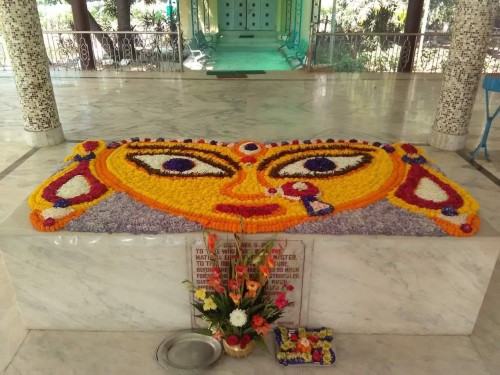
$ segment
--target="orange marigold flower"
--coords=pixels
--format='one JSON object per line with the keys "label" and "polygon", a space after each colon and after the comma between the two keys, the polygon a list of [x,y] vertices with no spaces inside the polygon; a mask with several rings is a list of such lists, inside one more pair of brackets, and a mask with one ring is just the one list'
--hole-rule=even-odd
{"label": "orange marigold flower", "polygon": [[307,338],[301,338],[296,345],[297,350],[302,353],[307,352],[309,352],[311,349],[311,344]]}
{"label": "orange marigold flower", "polygon": [[215,252],[215,248],[218,237],[216,233],[207,233],[207,243],[208,251],[212,254]]}

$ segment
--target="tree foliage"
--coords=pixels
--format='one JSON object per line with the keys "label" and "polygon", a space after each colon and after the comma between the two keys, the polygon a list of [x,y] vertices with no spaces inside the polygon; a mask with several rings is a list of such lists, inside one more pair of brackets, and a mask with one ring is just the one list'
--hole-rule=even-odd
{"label": "tree foliage", "polygon": [[435,31],[448,31],[453,22],[453,11],[457,0],[431,0],[429,10],[428,28]]}
{"label": "tree foliage", "polygon": [[336,18],[338,27],[338,31],[345,32],[400,32],[404,27],[404,21],[406,16],[407,0],[337,0],[337,14]]}
{"label": "tree foliage", "polygon": [[[322,5],[321,14],[324,23],[327,18],[329,24],[331,16],[332,10],[332,1],[336,1],[336,32],[399,32],[404,29],[408,0],[326,0]],[[428,24],[428,28],[435,31],[439,31],[448,32],[453,22],[453,11],[457,0],[430,0]]]}

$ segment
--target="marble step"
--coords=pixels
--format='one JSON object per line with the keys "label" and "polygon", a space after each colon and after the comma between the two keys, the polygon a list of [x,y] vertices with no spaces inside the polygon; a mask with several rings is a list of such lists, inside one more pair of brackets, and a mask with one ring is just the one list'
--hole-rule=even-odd
{"label": "marble step", "polygon": [[[222,31],[217,38],[217,50],[228,52],[242,52],[247,51],[251,52],[268,51],[275,51],[279,46],[278,34],[276,32],[260,31],[253,32],[251,31]],[[250,38],[241,38],[242,34],[244,36],[254,36]]]}

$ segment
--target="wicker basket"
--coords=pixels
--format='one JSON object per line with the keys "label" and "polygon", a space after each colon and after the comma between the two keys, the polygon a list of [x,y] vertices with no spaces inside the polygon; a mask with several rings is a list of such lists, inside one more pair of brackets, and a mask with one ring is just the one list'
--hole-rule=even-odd
{"label": "wicker basket", "polygon": [[241,349],[239,345],[231,346],[227,344],[226,340],[223,340],[223,346],[225,351],[229,356],[237,358],[243,358],[248,356],[253,350],[255,345],[255,341],[253,340],[249,342],[245,348],[246,349]]}

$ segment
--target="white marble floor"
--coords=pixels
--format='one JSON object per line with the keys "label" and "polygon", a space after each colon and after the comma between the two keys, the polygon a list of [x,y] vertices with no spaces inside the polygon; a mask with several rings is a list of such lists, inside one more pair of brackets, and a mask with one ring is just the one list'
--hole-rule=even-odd
{"label": "white marble floor", "polygon": [[[255,76],[245,80],[222,80],[199,73],[173,74],[109,74],[102,76],[69,72],[54,75],[53,81],[61,120],[66,137],[70,141],[94,138],[117,140],[130,137],[205,138],[220,140],[250,139],[263,140],[303,139],[328,137],[390,142],[402,140],[425,145],[436,111],[441,83],[440,75],[393,75],[363,74],[311,75],[300,72],[284,72]],[[338,335],[336,339],[339,360],[334,371],[340,374],[500,374],[500,266],[498,262],[475,329],[473,336],[422,336]],[[50,331],[30,331],[4,374],[164,374],[153,359],[154,349],[167,333],[125,333]],[[27,196],[35,186],[50,174],[72,147],[71,143],[38,150],[33,155],[23,141],[22,119],[12,76],[0,72],[0,90],[3,99],[0,103],[0,220],[12,212]],[[452,179],[461,175],[466,187],[472,190],[482,207],[481,213],[496,229],[500,231],[500,188],[480,174],[463,159],[457,158],[456,154],[428,149],[440,166],[447,168]],[[263,352],[241,362],[226,357],[210,372],[224,374],[239,372],[243,374],[264,373],[303,373],[301,369],[281,369]],[[480,90],[474,108],[467,147],[472,150],[478,142],[484,122],[484,95]],[[500,127],[493,125],[489,145],[493,161],[487,164],[480,155],[477,162],[500,179]]]}

